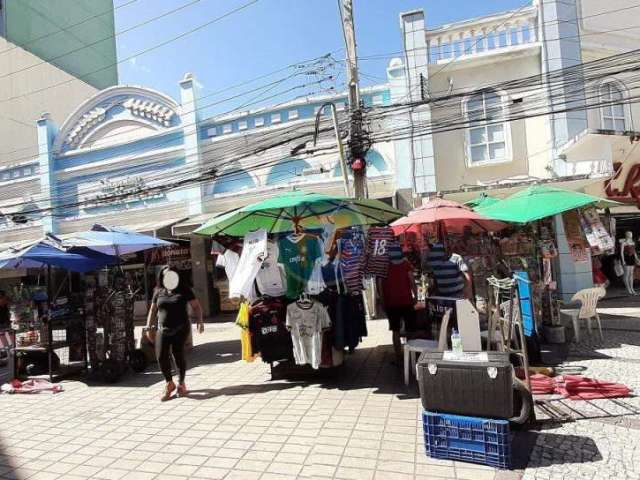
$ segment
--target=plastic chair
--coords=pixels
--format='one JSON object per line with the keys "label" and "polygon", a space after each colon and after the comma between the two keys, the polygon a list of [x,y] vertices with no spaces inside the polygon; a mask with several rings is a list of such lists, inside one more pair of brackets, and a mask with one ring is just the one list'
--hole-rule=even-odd
{"label": "plastic chair", "polygon": [[575,341],[580,342],[580,327],[579,322],[582,318],[587,320],[587,326],[589,334],[591,334],[591,319],[595,317],[598,327],[601,340],[603,340],[603,337],[600,318],[597,312],[597,302],[606,295],[605,289],[601,287],[597,287],[580,290],[572,297],[571,302],[580,302],[580,309],[562,309],[561,312],[571,317],[575,334]]}
{"label": "plastic chair", "polygon": [[410,367],[416,364],[416,353],[421,353],[425,351],[444,351],[447,347],[447,334],[450,317],[452,313],[452,309],[448,308],[443,316],[442,322],[440,327],[439,338],[437,342],[435,340],[419,339],[415,339],[407,340],[404,346],[404,377],[405,385],[409,386],[410,378]]}

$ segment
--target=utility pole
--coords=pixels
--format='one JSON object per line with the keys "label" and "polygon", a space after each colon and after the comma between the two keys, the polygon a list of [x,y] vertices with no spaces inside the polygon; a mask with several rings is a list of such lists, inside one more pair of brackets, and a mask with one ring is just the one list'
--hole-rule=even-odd
{"label": "utility pole", "polygon": [[354,178],[354,192],[356,198],[366,198],[366,169],[365,152],[363,146],[362,112],[360,106],[359,84],[355,34],[353,8],[353,0],[338,0],[339,4],[346,49],[348,88],[348,96],[350,116],[350,135],[349,144],[351,167]]}

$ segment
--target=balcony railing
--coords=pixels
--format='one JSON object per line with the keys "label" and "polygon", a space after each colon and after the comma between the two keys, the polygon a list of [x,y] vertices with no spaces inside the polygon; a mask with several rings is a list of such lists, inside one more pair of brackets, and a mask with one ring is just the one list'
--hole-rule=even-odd
{"label": "balcony railing", "polygon": [[426,32],[428,49],[429,63],[434,64],[445,61],[501,49],[507,49],[515,46],[533,43],[537,42],[537,18],[535,9],[528,9],[517,14],[507,14],[471,21],[457,23]]}

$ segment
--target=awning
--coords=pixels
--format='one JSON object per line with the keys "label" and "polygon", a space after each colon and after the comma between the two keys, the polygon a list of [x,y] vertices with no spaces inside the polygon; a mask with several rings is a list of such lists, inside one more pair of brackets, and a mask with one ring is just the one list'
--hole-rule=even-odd
{"label": "awning", "polygon": [[490,196],[502,199],[507,197],[534,184],[543,184],[574,191],[582,191],[589,186],[600,182],[609,177],[608,175],[594,176],[581,175],[572,177],[564,177],[563,179],[527,180],[504,183],[493,185],[466,187],[461,190],[441,192],[444,198],[463,203],[477,198],[480,193],[485,193]]}
{"label": "awning", "polygon": [[559,156],[569,163],[586,162],[596,162],[611,165],[613,158],[615,152],[628,147],[630,143],[630,139],[638,135],[638,132],[621,132],[598,129],[590,129],[584,131],[561,147],[558,152]]}
{"label": "awning", "polygon": [[[181,218],[161,219],[153,221],[138,223],[131,223],[131,224],[114,221],[104,222],[106,226],[120,227],[135,232],[156,237],[171,237],[171,229],[170,227],[186,219],[182,216]],[[88,224],[81,228],[76,227],[73,232],[58,234],[56,236],[63,239],[70,237],[77,231],[82,231],[90,229],[92,224]]]}
{"label": "awning", "polygon": [[172,233],[174,237],[186,236],[192,233],[196,229],[218,214],[214,212],[213,213],[209,212],[193,216],[180,222],[173,225],[172,229]]}
{"label": "awning", "polygon": [[173,219],[167,219],[129,225],[117,225],[136,232],[157,237],[171,236],[171,227],[179,222],[184,221],[184,218],[175,218]]}

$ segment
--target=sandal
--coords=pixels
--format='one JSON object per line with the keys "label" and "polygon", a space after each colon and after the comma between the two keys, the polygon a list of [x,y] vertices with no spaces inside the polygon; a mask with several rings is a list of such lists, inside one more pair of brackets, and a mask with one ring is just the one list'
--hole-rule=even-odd
{"label": "sandal", "polygon": [[177,388],[177,396],[180,397],[186,397],[188,394],[188,390],[185,384],[184,383],[180,383]]}
{"label": "sandal", "polygon": [[174,382],[168,382],[165,387],[165,388],[164,392],[161,398],[161,401],[166,401],[171,399],[172,394],[175,389],[176,391],[176,386]]}

